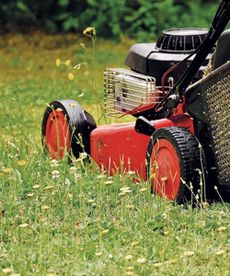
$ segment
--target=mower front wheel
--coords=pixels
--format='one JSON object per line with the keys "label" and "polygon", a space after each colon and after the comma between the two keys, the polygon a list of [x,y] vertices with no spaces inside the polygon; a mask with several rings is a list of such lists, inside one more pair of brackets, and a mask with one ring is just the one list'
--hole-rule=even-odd
{"label": "mower front wheel", "polygon": [[60,159],[64,157],[65,153],[68,155],[72,152],[77,159],[79,157],[79,153],[84,152],[90,155],[90,134],[93,129],[96,128],[96,124],[94,118],[87,112],[82,109],[78,102],[71,100],[61,100],[59,101],[55,101],[50,103],[46,109],[43,117],[42,128],[42,143],[45,150],[50,158],[55,159]]}
{"label": "mower front wheel", "polygon": [[199,180],[199,174],[197,169],[200,169],[199,149],[197,140],[191,132],[184,128],[178,127],[171,127],[167,128],[162,128],[155,131],[152,136],[149,143],[146,156],[147,162],[146,168],[147,180],[150,183],[152,192],[161,197],[166,196],[169,200],[179,202],[177,203],[182,203],[191,198],[191,194],[194,193],[198,186]]}

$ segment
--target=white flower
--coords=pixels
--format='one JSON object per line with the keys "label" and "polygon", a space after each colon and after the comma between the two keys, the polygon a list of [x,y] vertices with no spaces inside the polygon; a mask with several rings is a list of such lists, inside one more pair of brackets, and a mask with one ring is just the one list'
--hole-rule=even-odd
{"label": "white flower", "polygon": [[60,178],[60,174],[58,170],[54,170],[53,172],[52,170],[52,177],[53,179],[57,179]]}
{"label": "white flower", "polygon": [[70,186],[70,182],[71,183],[69,179],[67,178],[65,178],[65,183],[64,181],[65,185]]}

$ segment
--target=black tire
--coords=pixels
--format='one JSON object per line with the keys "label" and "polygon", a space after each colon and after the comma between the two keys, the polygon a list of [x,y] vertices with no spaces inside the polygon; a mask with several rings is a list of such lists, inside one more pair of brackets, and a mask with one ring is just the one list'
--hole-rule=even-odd
{"label": "black tire", "polygon": [[68,125],[68,134],[70,137],[70,142],[69,153],[72,152],[75,157],[78,158],[81,152],[85,152],[90,156],[90,134],[92,130],[96,128],[96,123],[93,117],[87,112],[82,109],[78,102],[71,100],[60,100],[56,101],[52,101],[46,109],[43,117],[42,126],[42,143],[45,151],[49,153],[47,141],[47,123],[49,119],[50,114],[54,111],[61,111],[64,115],[67,121]]}
{"label": "black tire", "polygon": [[[151,138],[147,150],[146,161],[146,168],[147,180],[151,185],[152,192],[161,196],[164,195],[169,199],[177,202],[182,203],[191,199],[191,195],[196,193],[199,185],[200,178],[198,169],[200,169],[199,146],[198,142],[195,136],[185,128],[179,127],[167,127],[165,128],[160,128],[154,132]],[[151,175],[151,163],[155,160],[156,164],[153,163],[155,175]],[[169,167],[167,172],[167,166]],[[167,175],[167,178],[163,175]]]}

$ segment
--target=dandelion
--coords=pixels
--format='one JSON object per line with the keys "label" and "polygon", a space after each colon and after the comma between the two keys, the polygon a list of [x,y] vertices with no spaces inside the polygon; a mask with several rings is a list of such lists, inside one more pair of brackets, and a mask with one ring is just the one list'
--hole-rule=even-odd
{"label": "dandelion", "polygon": [[2,271],[2,273],[7,274],[12,274],[14,272],[12,268],[4,268]]}
{"label": "dandelion", "polygon": [[52,159],[51,162],[51,167],[58,167],[58,165],[59,165],[57,160],[56,159]]}
{"label": "dandelion", "polygon": [[96,31],[94,27],[86,27],[88,28],[84,29],[83,34],[91,38],[92,38],[96,35]]}
{"label": "dandelion", "polygon": [[21,228],[25,228],[29,226],[27,223],[23,223],[25,224],[20,224],[19,227]]}
{"label": "dandelion", "polygon": [[134,207],[134,205],[126,205],[126,208],[129,209],[133,209]]}
{"label": "dandelion", "polygon": [[71,201],[73,199],[73,195],[70,193],[69,192],[68,196]]}
{"label": "dandelion", "polygon": [[57,179],[60,178],[60,174],[58,170],[54,170],[53,172],[52,170],[52,177],[53,179]]}
{"label": "dandelion", "polygon": [[70,171],[71,174],[75,174],[76,172],[76,167],[70,167],[69,171]]}
{"label": "dandelion", "polygon": [[154,263],[152,266],[157,268],[162,266],[164,264],[161,262],[156,262],[158,263]]}
{"label": "dandelion", "polygon": [[96,177],[97,179],[101,179],[107,177],[103,174],[101,174]]}
{"label": "dandelion", "polygon": [[74,78],[74,74],[72,73],[68,73],[68,75],[67,76],[69,80],[73,80]]}
{"label": "dandelion", "polygon": [[61,64],[61,61],[58,57],[58,59],[56,59],[56,65],[58,68]]}
{"label": "dandelion", "polygon": [[227,230],[227,228],[223,226],[220,226],[217,230],[220,232]]}
{"label": "dandelion", "polygon": [[82,160],[87,158],[88,156],[86,152],[82,152],[82,154],[81,152],[79,158],[82,159]]}
{"label": "dandelion", "polygon": [[120,193],[117,195],[122,196],[132,192],[129,187],[123,187],[120,189]]}
{"label": "dandelion", "polygon": [[26,163],[26,161],[24,160],[19,160],[18,163],[19,166],[24,166]]}
{"label": "dandelion", "polygon": [[147,188],[143,188],[139,190],[139,192],[143,192],[147,191]]}
{"label": "dandelion", "polygon": [[194,255],[194,252],[192,251],[185,251],[182,256],[183,257],[190,257]]}
{"label": "dandelion", "polygon": [[224,250],[220,250],[216,252],[216,255],[219,255],[217,256],[225,254],[226,251]]}
{"label": "dandelion", "polygon": [[113,183],[113,181],[109,180],[104,182],[106,184],[104,185],[109,185]]}
{"label": "dandelion", "polygon": [[102,230],[101,233],[103,235],[107,234],[109,231],[109,229],[104,229],[106,230]]}
{"label": "dandelion", "polygon": [[124,257],[124,259],[130,261],[132,258],[133,260],[133,255],[128,255]]}
{"label": "dandelion", "polygon": [[55,187],[53,185],[49,185],[45,187],[44,190],[47,191],[53,189]]}
{"label": "dandelion", "polygon": [[8,174],[11,173],[12,169],[13,168],[6,168],[2,171]]}
{"label": "dandelion", "polygon": [[4,175],[4,173],[0,173],[0,177]]}
{"label": "dandelion", "polygon": [[78,173],[79,174],[75,174],[74,176],[76,182],[77,181],[81,178],[82,175]]}
{"label": "dandelion", "polygon": [[170,265],[170,264],[174,264],[178,261],[175,259],[170,259],[172,260],[168,260],[166,263]]}
{"label": "dandelion", "polygon": [[69,59],[65,61],[65,65],[68,66],[72,63],[71,62]]}
{"label": "dandelion", "polygon": [[65,178],[65,183],[64,181],[65,185],[70,186],[71,183],[69,179],[67,178]]}
{"label": "dandelion", "polygon": [[134,272],[132,271],[127,271],[126,274],[127,276],[131,276],[134,275]]}
{"label": "dandelion", "polygon": [[92,203],[96,200],[94,199],[90,199],[86,202],[88,203]]}
{"label": "dandelion", "polygon": [[80,43],[80,45],[83,49],[87,49],[86,48],[84,43]]}
{"label": "dandelion", "polygon": [[142,257],[143,258],[138,258],[137,260],[137,264],[138,263],[142,264],[146,262],[146,259]]}

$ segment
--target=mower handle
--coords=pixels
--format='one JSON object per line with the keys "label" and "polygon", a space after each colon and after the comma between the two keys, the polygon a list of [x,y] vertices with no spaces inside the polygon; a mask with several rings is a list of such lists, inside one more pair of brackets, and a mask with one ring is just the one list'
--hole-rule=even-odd
{"label": "mower handle", "polygon": [[[178,104],[181,100],[185,94],[187,88],[191,82],[195,74],[203,63],[223,31],[230,19],[230,0],[223,0],[220,5],[215,15],[208,33],[202,44],[191,54],[190,53],[189,57],[196,54],[190,65],[175,85],[170,91],[154,109],[155,112],[164,111],[167,118],[171,114],[173,110]],[[178,95],[175,100],[170,99],[173,97],[169,97],[173,94]]]}

